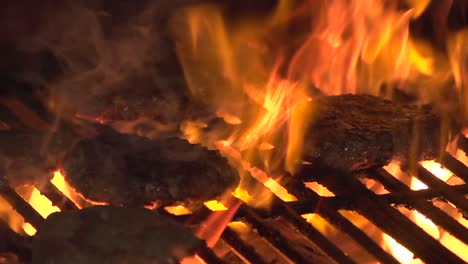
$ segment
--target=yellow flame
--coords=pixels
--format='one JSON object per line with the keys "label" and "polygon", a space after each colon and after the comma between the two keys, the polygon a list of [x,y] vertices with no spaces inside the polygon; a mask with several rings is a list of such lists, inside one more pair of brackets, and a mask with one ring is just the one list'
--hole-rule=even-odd
{"label": "yellow flame", "polygon": [[[294,174],[301,163],[302,147],[305,143],[304,139],[309,132],[307,125],[313,117],[311,109],[314,103],[308,84],[312,85],[326,94],[363,93],[379,95],[382,85],[391,84],[418,96],[422,102],[433,101],[444,109],[447,88],[455,81],[456,91],[460,102],[456,102],[462,123],[468,120],[467,64],[468,50],[468,30],[449,33],[446,52],[438,49],[423,39],[410,35],[410,22],[418,19],[431,4],[431,0],[406,0],[406,9],[395,1],[377,0],[322,0],[306,1],[297,7],[292,1],[280,0],[271,14],[261,18],[252,18],[227,23],[220,8],[213,5],[203,5],[185,9],[172,22],[177,40],[177,53],[190,89],[195,99],[205,104],[233,126],[208,136],[203,131],[206,124],[191,120],[182,128],[190,140],[202,141],[206,137],[218,140],[218,148],[227,156],[236,161],[237,167],[250,173],[283,200],[294,200],[294,197],[281,190],[281,182],[273,180],[263,172],[257,173],[252,164],[260,159],[268,172],[279,168]],[[417,212],[411,212],[410,217],[429,233],[440,240],[441,234],[432,222]],[[425,184],[410,175],[404,175],[394,163],[385,168],[396,176],[409,178],[404,182],[414,190],[428,188]],[[383,236],[386,242],[403,263],[411,262],[413,255],[389,237]],[[257,202],[259,195],[255,190],[238,188],[233,195],[249,204]],[[432,161],[421,164],[445,181],[451,174]],[[292,37],[284,33],[284,28],[293,27],[300,20],[304,32]]]}
{"label": "yellow flame", "polygon": [[24,223],[23,218],[19,213],[14,210],[10,203],[0,196],[0,221],[4,221],[8,224],[10,228],[16,232],[20,231],[23,224]]}
{"label": "yellow flame", "polygon": [[332,234],[336,232],[336,231],[331,224],[330,224],[324,219],[319,215],[315,213],[311,213],[307,214],[304,214],[300,216],[305,219],[308,223],[312,224],[315,228],[323,234]]}
{"label": "yellow flame", "polygon": [[52,213],[61,211],[60,210],[60,209],[52,204],[52,202],[46,197],[42,195],[38,189],[34,188],[28,202],[41,216],[45,218]]}
{"label": "yellow flame", "polygon": [[458,160],[464,164],[466,166],[468,166],[468,155],[463,151],[459,149],[458,149],[455,156],[456,156],[457,160]]}
{"label": "yellow flame", "polygon": [[192,214],[192,211],[185,207],[181,205],[176,205],[178,206],[170,206],[164,207],[165,210],[170,213],[174,215],[185,215]]}
{"label": "yellow flame", "polygon": [[414,18],[416,18],[423,14],[426,9],[431,2],[431,0],[406,0],[407,4],[414,9],[413,19]]}
{"label": "yellow flame", "polygon": [[58,189],[68,198],[80,209],[86,206],[87,205],[108,205],[105,202],[93,201],[86,198],[83,195],[76,191],[76,189],[69,185],[66,181],[60,170],[56,170],[53,175],[51,182]]}
{"label": "yellow flame", "polygon": [[32,236],[36,234],[37,230],[29,223],[24,223],[23,228],[23,230],[27,235]]}
{"label": "yellow flame", "polygon": [[[410,35],[410,21],[420,17],[430,4],[431,0],[406,0],[406,9],[392,1],[380,0],[316,0],[297,5],[290,1],[283,0],[278,2],[270,15],[227,23],[220,8],[215,5],[202,5],[186,8],[171,20],[177,42],[177,53],[194,99],[205,104],[232,126],[229,135],[219,132],[217,140],[229,140],[232,146],[240,150],[255,148],[244,159],[262,158],[267,168],[275,169],[280,162],[283,169],[294,174],[301,159],[303,142],[311,114],[313,102],[310,97],[308,84],[312,84],[326,94],[359,93],[379,94],[382,84],[397,84],[406,91],[419,95],[422,100],[444,100],[445,90],[454,78],[461,100],[461,106],[468,117],[468,94],[466,90],[466,62],[462,59],[467,56],[467,33],[462,31],[452,34],[447,43],[448,49],[447,55],[437,50],[426,41]],[[188,121],[182,128],[189,140],[199,142],[204,136],[202,131],[203,125],[194,121]],[[293,26],[299,16],[305,29],[292,38],[284,33],[284,29]],[[274,150],[258,147],[265,143],[272,145]],[[284,50],[293,49],[291,56],[285,56]]]}
{"label": "yellow flame", "polygon": [[213,211],[223,211],[227,210],[226,206],[218,201],[216,200],[211,200],[213,201],[208,201],[203,204],[208,208]]}
{"label": "yellow flame", "polygon": [[332,192],[326,187],[316,182],[307,182],[305,183],[306,187],[307,187],[311,189],[319,195],[323,197],[333,197],[335,196],[333,192]]}
{"label": "yellow flame", "polygon": [[394,257],[401,263],[404,264],[408,264],[423,263],[418,259],[413,259],[414,255],[414,254],[405,247],[403,246],[390,236],[386,234],[383,235],[384,247],[389,250]]}
{"label": "yellow flame", "polygon": [[[59,212],[61,210],[57,207],[52,205],[52,203],[49,199],[42,195],[38,189],[34,188],[33,188],[30,196],[29,199],[25,199],[42,217],[47,218],[50,214],[55,212]],[[36,233],[36,229],[28,223],[23,224],[23,229],[28,235],[32,235]]]}
{"label": "yellow flame", "polygon": [[[463,113],[463,117],[465,120],[468,118],[468,88],[467,84],[468,78],[468,64],[466,59],[468,56],[468,28],[455,33],[456,34],[452,35],[448,42],[449,59],[453,75],[459,94],[462,103],[461,105]],[[467,125],[466,120],[464,124]]]}
{"label": "yellow flame", "polygon": [[[429,219],[424,215],[415,210],[410,211],[410,210],[403,208],[399,208],[400,211],[408,217],[428,234],[435,239],[439,240],[443,245],[466,261],[468,259],[468,255],[466,250],[468,247],[450,234],[440,229]],[[384,242],[384,247],[390,250],[395,257],[402,263],[420,263],[420,259],[414,260],[413,258],[414,254],[410,251],[398,243],[388,235],[384,234],[382,237]],[[423,161],[419,163],[429,171],[444,182],[448,182],[455,178],[452,172],[433,160],[428,161]],[[414,190],[425,189],[428,187],[414,177],[412,177],[410,187]],[[401,178],[401,172],[396,163],[392,163],[385,168],[394,175]],[[452,215],[458,221],[462,222],[462,214]]]}
{"label": "yellow flame", "polygon": [[[292,81],[279,77],[278,72],[281,64],[278,56],[271,56],[271,63],[264,64],[263,50],[255,44],[262,43],[264,29],[287,22],[292,12],[292,4],[288,1],[279,1],[278,6],[263,26],[257,21],[246,21],[234,27],[228,26],[225,22],[221,11],[214,5],[202,5],[185,9],[179,16],[173,19],[174,31],[178,39],[177,50],[188,84],[195,99],[213,108],[217,114],[233,126],[228,138],[218,138],[218,140],[229,140],[232,146],[240,150],[249,150],[249,154],[244,157],[248,162],[250,157],[262,156],[267,166],[274,163],[273,159],[287,155],[289,161],[287,167],[291,172],[294,167],[294,161],[300,160],[301,150],[299,129],[290,134],[291,147],[281,148],[281,137],[277,135],[282,126],[291,125],[291,130],[304,124],[305,114],[310,100],[305,91],[304,86]],[[203,125],[196,121],[188,121],[183,124],[182,129],[187,138],[194,142],[200,141]],[[273,155],[272,149],[288,152],[281,155]]]}
{"label": "yellow flame", "polygon": [[424,161],[420,162],[421,165],[441,180],[445,182],[447,182],[450,178],[454,176],[454,174],[439,163],[438,163],[433,160],[427,160],[429,161]]}
{"label": "yellow flame", "polygon": [[51,181],[64,195],[72,201],[80,208],[81,208],[79,199],[77,193],[74,188],[73,188],[66,182],[64,177],[63,176],[59,170],[55,171],[53,177]]}

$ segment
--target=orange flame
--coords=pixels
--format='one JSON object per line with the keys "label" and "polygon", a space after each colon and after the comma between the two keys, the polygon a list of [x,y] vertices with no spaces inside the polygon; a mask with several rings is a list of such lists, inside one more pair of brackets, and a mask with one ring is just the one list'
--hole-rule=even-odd
{"label": "orange flame", "polygon": [[76,189],[69,185],[66,181],[60,170],[56,170],[51,181],[55,186],[56,187],[80,209],[87,206],[92,205],[107,205],[107,203],[95,201],[90,200],[85,198],[83,195],[76,191]]}
{"label": "orange flame", "polygon": [[[447,232],[438,227],[429,219],[424,215],[415,210],[411,211],[400,207],[399,210],[425,231],[428,234],[435,239],[439,240],[444,246],[466,261],[468,258],[468,246],[464,244]],[[414,254],[394,240],[393,238],[385,234],[383,234],[384,247],[388,249],[401,263],[420,263],[420,259],[413,259]],[[462,180],[454,176],[452,172],[445,168],[440,164],[432,160],[420,162],[421,165],[440,179],[448,184],[463,184]],[[411,178],[410,187],[414,190],[425,189],[428,187],[414,177]],[[403,175],[394,162],[385,168],[391,173],[399,178]],[[456,220],[462,223],[464,219],[460,213],[454,214],[456,215],[450,214]],[[443,204],[447,207],[452,205]]]}
{"label": "orange flame", "polygon": [[[30,199],[25,199],[41,216],[45,218],[50,215],[50,214],[55,212],[59,212],[61,210],[57,207],[52,205],[52,202],[47,198],[41,194],[39,190],[33,187],[31,194],[29,198]],[[29,235],[33,235],[36,233],[36,229],[31,225],[29,223],[25,223],[23,226],[24,231]]]}

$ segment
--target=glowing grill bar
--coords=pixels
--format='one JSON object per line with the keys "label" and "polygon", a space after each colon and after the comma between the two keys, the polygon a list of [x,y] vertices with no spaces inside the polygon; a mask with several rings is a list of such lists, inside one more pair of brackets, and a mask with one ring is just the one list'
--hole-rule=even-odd
{"label": "glowing grill bar", "polygon": [[28,203],[20,196],[10,187],[6,185],[2,185],[0,182],[0,195],[20,214],[24,217],[25,221],[29,223],[34,226],[39,226],[45,219]]}
{"label": "glowing grill bar", "polygon": [[[398,263],[398,261],[392,256],[383,250],[376,242],[371,239],[361,230],[340,214],[336,209],[340,207],[335,207],[324,205],[324,200],[333,199],[326,197],[319,197],[316,193],[309,189],[305,188],[305,186],[298,181],[293,182],[295,183],[290,182],[296,186],[294,189],[295,190],[294,195],[300,198],[301,202],[291,202],[296,204],[292,205],[292,207],[301,214],[309,213],[314,211],[344,232],[348,234],[379,260],[385,263]],[[318,204],[320,198],[320,206],[311,208],[310,204]],[[309,200],[310,197],[315,197],[314,201]]]}
{"label": "glowing grill bar", "polygon": [[50,200],[51,200],[53,205],[58,207],[63,211],[71,210],[75,210],[79,208],[67,197],[54,185],[49,181],[46,181],[48,182],[41,186],[37,186],[42,195],[44,195]]}
{"label": "glowing grill bar", "polygon": [[[407,218],[389,204],[377,198],[377,195],[367,189],[355,178],[350,175],[336,173],[332,176],[320,175],[317,180],[338,196],[344,196],[348,198],[350,203],[354,204],[354,210],[358,212],[385,232],[398,241],[414,253],[416,257],[420,258],[424,261],[429,262],[436,261],[434,262],[466,263],[446,248],[441,245],[438,241],[431,237]],[[438,177],[431,176],[435,179]],[[316,171],[313,175],[317,175]]]}

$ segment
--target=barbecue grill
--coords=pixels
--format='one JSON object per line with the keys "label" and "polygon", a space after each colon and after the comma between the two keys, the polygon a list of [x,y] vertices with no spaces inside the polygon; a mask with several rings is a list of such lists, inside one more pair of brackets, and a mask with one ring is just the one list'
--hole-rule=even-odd
{"label": "barbecue grill", "polygon": [[[468,204],[466,197],[468,190],[466,183],[452,186],[441,180],[419,164],[413,174],[422,182],[427,185],[428,189],[412,190],[394,175],[382,168],[358,173],[354,175],[322,170],[305,171],[283,183],[288,192],[296,197],[298,201],[282,201],[280,197],[274,196],[271,208],[266,210],[251,207],[234,196],[230,198],[240,202],[240,206],[213,249],[203,248],[198,253],[198,258],[207,263],[350,263],[362,262],[359,256],[368,255],[368,262],[398,263],[397,259],[377,241],[367,234],[366,230],[353,223],[345,212],[356,212],[378,228],[393,238],[414,254],[414,258],[418,258],[427,263],[465,263],[462,259],[431,236],[397,209],[402,206],[420,212],[440,228],[451,234],[464,244],[468,244],[468,229],[433,203],[434,199],[452,205],[465,215],[468,211]],[[8,185],[1,184],[0,195],[10,203],[14,209],[24,217],[25,221],[37,227],[45,219]],[[13,252],[26,262],[30,261],[30,238],[21,237],[9,229],[5,223],[0,224],[2,236],[8,238],[2,245],[1,251]],[[162,208],[157,210],[195,229],[214,213],[223,214],[223,211],[214,212],[204,205],[200,210],[184,215],[173,215]],[[63,211],[78,209],[76,205],[49,181],[45,186],[35,186],[45,196]],[[312,213],[316,214],[343,234],[341,241],[335,241],[301,216]],[[449,153],[444,153],[438,162],[464,181],[468,181],[468,170],[466,166]],[[301,178],[323,185],[335,196],[322,196],[301,182]],[[363,183],[365,179],[372,180],[381,184],[389,192],[384,194],[376,194]],[[344,251],[345,236],[360,249],[353,252]],[[466,153],[468,139],[462,136],[457,146]],[[268,193],[272,191],[263,186]]]}
{"label": "barbecue grill", "polygon": [[[203,230],[207,243],[199,249],[193,258],[182,260],[183,263],[351,263],[396,263],[407,262],[411,259],[418,259],[426,263],[468,263],[468,256],[464,251],[468,252],[468,155],[468,134],[465,130],[435,162],[436,166],[442,166],[458,180],[454,184],[442,178],[422,162],[414,164],[392,164],[388,167],[375,168],[363,171],[353,172],[334,171],[326,168],[311,167],[303,169],[295,175],[283,175],[262,180],[255,176],[247,173],[243,179],[254,189],[263,195],[272,197],[268,207],[253,206],[240,195],[233,193],[219,201],[225,208],[221,210],[206,204],[194,211],[186,210],[181,214],[169,207],[151,208],[190,228],[198,235]],[[0,81],[12,91],[4,101],[0,101],[0,115],[15,108],[21,112],[19,118],[17,112],[12,115],[0,116],[0,130],[4,129],[8,130],[8,124],[1,122],[6,121],[18,124],[29,118],[35,128],[48,129],[48,123],[57,118],[41,103],[45,102],[37,99],[38,89],[30,87],[29,78],[34,82],[35,75],[29,76],[30,71],[53,75],[60,79],[62,62],[48,57],[54,57],[47,52],[44,54],[33,54],[32,59],[23,59],[15,53],[6,58],[6,66],[1,65],[2,69],[8,69],[6,77],[0,75]],[[445,46],[446,34],[434,27],[444,15],[449,17],[446,27],[455,30],[466,26],[465,15],[466,5],[461,1],[445,1],[455,3],[451,12],[444,1],[426,1],[431,3],[426,11],[419,20],[411,21],[411,30],[424,35],[437,46]],[[11,261],[15,263],[16,256],[20,263],[30,263],[32,259],[32,242],[34,238],[11,228],[8,222],[0,220],[0,263]],[[36,229],[46,220],[16,187],[9,185],[0,168],[0,198],[4,200],[29,224]],[[82,206],[93,206],[92,202],[83,200],[80,204],[76,203],[50,180],[34,186],[39,192],[62,211],[80,210]],[[236,1],[226,1],[224,9],[231,10],[230,15],[233,20],[243,16],[242,12],[263,13],[272,8],[274,1],[258,1],[258,6],[250,6],[249,1],[241,5]],[[300,11],[292,25],[279,30],[280,39],[285,35],[294,47],[284,47],[288,59],[294,59],[297,46],[305,40],[290,36],[288,29],[299,34],[310,29],[306,28],[293,29],[295,24],[305,24]],[[391,94],[396,101],[415,103],[419,94],[408,94],[404,91],[393,89],[394,83],[383,82],[388,90],[380,94]],[[18,31],[6,29],[7,38],[15,39],[17,34],[29,35],[29,30],[22,32],[23,23],[19,23]],[[384,43],[394,49],[406,49],[409,44],[399,40],[398,35],[395,42]],[[164,79],[162,89],[182,83],[185,76],[174,74],[176,81],[174,85]],[[177,64],[174,71],[180,71],[176,54],[166,54],[161,57],[167,56],[170,63]],[[160,75],[173,74],[159,59],[156,64],[163,69]],[[341,39],[333,39],[329,37],[325,39],[331,46],[340,44]],[[427,227],[428,223],[437,229],[439,236],[434,236]],[[17,81],[16,71],[26,76],[27,81]],[[411,185],[412,181],[418,181],[425,188],[416,188]],[[466,63],[459,66],[458,76],[464,74],[461,70],[466,68]],[[402,58],[410,55],[404,53],[388,55]],[[180,101],[185,103],[185,89],[180,95]],[[172,1],[161,1],[163,10]],[[28,61],[31,65],[24,66],[16,59]],[[425,221],[416,221],[416,211]],[[343,65],[347,76],[350,75],[347,68],[354,65]],[[343,63],[349,62],[347,52],[341,52],[345,54]],[[104,118],[100,120],[93,115],[92,121],[109,121]],[[459,96],[466,94],[466,83],[461,94],[453,92]],[[121,5],[122,12],[130,12],[125,5]],[[459,52],[451,55],[467,55],[460,48]],[[116,113],[120,111],[120,106],[113,105]],[[450,80],[462,83],[466,80],[459,76],[460,80]],[[204,24],[200,23],[200,31],[206,30]],[[130,44],[140,43],[140,39],[136,38]],[[442,240],[442,237],[449,237],[451,243]],[[272,45],[271,50],[275,51],[275,45],[282,45],[281,40],[278,44]],[[264,46],[255,51],[262,54]],[[45,76],[47,82],[55,78]],[[274,182],[277,186],[269,185],[265,182]],[[402,73],[401,79],[407,78],[406,73]],[[166,35],[161,35],[161,41],[165,41]],[[362,92],[357,89],[344,92]],[[218,83],[214,81],[214,88],[218,89]],[[282,193],[278,191],[278,186],[284,189]],[[396,20],[387,20],[388,25]],[[74,16],[70,24],[75,25]],[[29,110],[34,112],[32,120]],[[283,19],[280,12],[277,19]],[[364,35],[373,32],[362,31]],[[288,199],[282,194],[289,193]],[[390,28],[398,32],[400,28]],[[392,63],[400,65],[400,60]],[[66,81],[57,85],[67,85]],[[216,102],[215,107],[224,102]],[[163,12],[157,9],[156,15]],[[427,74],[425,66],[422,73]],[[148,104],[152,111],[154,105]],[[127,89],[133,92],[133,86]],[[178,0],[175,5],[182,5]],[[459,42],[460,47],[466,42]],[[168,42],[161,46],[173,44]],[[202,72],[207,70],[200,66]],[[144,77],[142,83],[147,85]],[[308,87],[316,93],[315,88]],[[401,46],[392,47],[396,43]],[[103,21],[107,23],[108,16]],[[142,52],[141,57],[147,56]],[[28,51],[24,57],[28,58]],[[194,63],[198,71],[198,64]],[[74,95],[67,95],[73,99]]]}

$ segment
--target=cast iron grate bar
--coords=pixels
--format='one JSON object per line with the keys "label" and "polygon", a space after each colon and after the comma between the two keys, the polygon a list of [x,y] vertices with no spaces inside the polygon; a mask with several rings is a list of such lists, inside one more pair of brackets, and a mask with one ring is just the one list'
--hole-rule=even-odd
{"label": "cast iron grate bar", "polygon": [[[430,219],[438,226],[442,227],[454,236],[461,240],[463,243],[468,244],[468,229],[466,228],[457,221],[435,206],[430,202],[426,201],[429,197],[428,198],[413,196],[412,198],[406,199],[406,204],[413,208],[417,210]],[[410,188],[396,179],[391,175],[383,169],[379,169],[374,173],[370,174],[372,178],[372,176],[376,175],[375,179],[379,180],[389,191],[394,192],[409,192]],[[468,191],[467,187],[464,191]],[[419,192],[427,191],[423,190]],[[466,185],[462,186],[466,187]]]}
{"label": "cast iron grate bar", "polygon": [[53,205],[58,207],[63,211],[71,210],[75,210],[80,209],[54,185],[49,181],[47,181],[47,183],[43,185],[37,187],[41,194],[45,196],[51,201]]}
{"label": "cast iron grate bar", "polygon": [[466,136],[461,135],[458,141],[458,147],[461,149],[468,155],[468,138],[464,137]]}
{"label": "cast iron grate bar", "polygon": [[225,262],[218,257],[211,249],[205,246],[202,246],[201,248],[197,250],[197,254],[205,263],[210,264],[224,264]]}
{"label": "cast iron grate bar", "polygon": [[19,235],[11,229],[7,224],[0,220],[0,252],[11,252],[16,254],[22,262],[27,263],[31,262],[31,255],[32,239],[29,237],[24,237]]}
{"label": "cast iron grate bar", "polygon": [[[297,251],[288,241],[284,236],[255,212],[247,206],[241,205],[242,206],[238,209],[243,212],[244,216],[243,218],[258,231],[258,233],[274,246],[278,249],[290,259],[296,263],[310,263],[310,260]],[[354,263],[352,262],[345,262],[348,263]]]}
{"label": "cast iron grate bar", "polygon": [[35,227],[37,227],[43,223],[44,219],[35,209],[20,196],[10,187],[0,183],[0,196],[4,198],[21,216],[26,220],[24,221],[29,223]]}
{"label": "cast iron grate bar", "polygon": [[238,235],[235,231],[233,231],[228,225],[224,231],[222,235],[223,240],[227,242],[230,246],[247,260],[252,263],[259,264],[267,264],[268,262],[261,256],[256,252],[255,248],[243,242],[243,241]]}
{"label": "cast iron grate bar", "polygon": [[[357,205],[355,210],[414,253],[416,257],[421,258],[424,262],[439,263],[466,263],[442,245],[394,208],[379,199],[376,199],[377,195],[370,191],[352,175],[337,172],[333,173],[327,177],[317,175],[317,171],[313,174],[319,176],[318,181],[337,195],[343,195],[347,196]],[[353,193],[359,193],[359,195],[353,195]]]}
{"label": "cast iron grate bar", "polygon": [[[384,250],[373,240],[366,235],[362,230],[358,228],[347,219],[334,209],[329,206],[318,206],[314,212],[319,214],[343,232],[347,234],[357,242],[371,254],[379,260],[385,263],[399,263],[395,258]],[[297,187],[292,190],[292,193],[302,201],[307,199],[310,197],[317,197],[318,195],[311,190],[305,187],[303,183],[296,181],[295,186]],[[302,205],[302,208],[306,208],[311,211],[303,211],[300,213],[310,213],[313,211],[307,203]]]}
{"label": "cast iron grate bar", "polygon": [[[325,236],[322,234],[303,218],[285,202],[281,201],[275,194],[272,199],[272,202],[275,206],[271,209],[279,215],[287,217],[289,221],[305,235],[315,244],[323,250],[328,255],[339,263],[354,263],[354,261],[342,251],[333,243]],[[316,201],[318,201],[319,197],[315,192],[314,195],[310,195],[316,198]],[[260,184],[259,188],[266,190],[266,186]],[[315,203],[309,204],[309,208],[315,208]],[[291,189],[291,193],[294,194],[292,190]],[[294,178],[292,178],[291,181],[292,182]]]}
{"label": "cast iron grate bar", "polygon": [[334,244],[331,242],[322,234],[310,224],[301,217],[291,208],[284,203],[283,208],[285,216],[302,232],[312,241],[313,241],[323,250],[331,257],[339,263],[354,263],[354,261],[342,251]]}
{"label": "cast iron grate bar", "polygon": [[468,167],[467,167],[461,162],[448,153],[445,152],[442,156],[440,160],[440,164],[444,166],[450,171],[460,178],[466,183],[468,183]]}
{"label": "cast iron grate bar", "polygon": [[419,164],[418,164],[417,168],[417,172],[415,176],[430,188],[439,190],[443,191],[443,197],[449,201],[453,204],[466,215],[468,212],[468,201],[463,194],[453,189],[443,181],[438,178],[431,173],[426,169]]}
{"label": "cast iron grate bar", "polygon": [[[409,191],[404,191],[400,193],[395,193],[381,194],[376,196],[375,199],[393,205],[411,205],[414,203],[410,199],[420,199],[424,200],[441,199],[443,192],[438,190],[424,189],[425,190]],[[359,206],[351,201],[352,197],[348,196],[337,196],[335,197],[322,197],[320,201],[320,208],[314,210],[318,210],[323,207],[329,207],[334,208],[337,210],[354,210]],[[288,202],[288,205],[292,207],[300,214],[312,213],[315,208],[308,205],[316,201],[305,199],[298,201]],[[453,186],[453,189],[468,195],[468,184],[465,185]]]}

